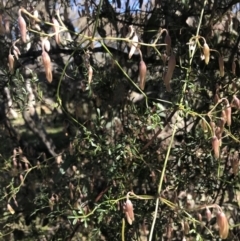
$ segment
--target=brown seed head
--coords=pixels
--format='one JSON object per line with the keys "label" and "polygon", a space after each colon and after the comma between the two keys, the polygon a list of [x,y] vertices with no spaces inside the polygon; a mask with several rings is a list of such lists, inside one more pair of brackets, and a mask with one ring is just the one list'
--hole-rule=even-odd
{"label": "brown seed head", "polygon": [[147,68],[145,62],[142,60],[141,59],[139,66],[139,71],[140,87],[143,91],[144,90],[146,81],[146,74]]}
{"label": "brown seed head", "polygon": [[203,52],[205,60],[205,63],[208,64],[210,59],[210,49],[207,43],[204,43],[203,48]]}
{"label": "brown seed head", "polygon": [[219,234],[222,239],[226,239],[228,236],[229,230],[229,226],[227,218],[224,212],[220,211],[218,211],[216,218],[217,218],[217,222],[219,229]]}

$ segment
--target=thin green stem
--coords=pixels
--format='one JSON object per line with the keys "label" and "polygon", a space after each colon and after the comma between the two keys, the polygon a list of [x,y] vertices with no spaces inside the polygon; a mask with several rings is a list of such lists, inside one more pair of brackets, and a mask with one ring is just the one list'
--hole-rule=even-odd
{"label": "thin green stem", "polygon": [[[158,195],[160,195],[162,188],[164,177],[168,161],[174,138],[177,130],[177,125],[179,117],[179,113],[178,116],[178,117],[174,125],[170,143],[168,148],[164,163],[160,179],[158,187]],[[155,210],[150,233],[149,237],[149,241],[152,241],[153,233],[157,217],[157,215],[159,207],[159,198],[157,198],[155,206]],[[187,70],[186,77],[187,80],[189,79],[190,72],[193,59],[196,49],[196,42],[193,47],[193,51],[191,53],[190,57],[189,66]],[[204,3],[203,7],[201,11],[200,19],[197,30],[196,35],[197,37],[199,34],[199,33],[201,25],[204,12],[204,9],[207,2],[207,0],[205,0]],[[184,99],[184,94],[186,91],[188,81],[187,81],[185,81],[182,92],[182,96],[179,103],[179,106],[182,106]]]}

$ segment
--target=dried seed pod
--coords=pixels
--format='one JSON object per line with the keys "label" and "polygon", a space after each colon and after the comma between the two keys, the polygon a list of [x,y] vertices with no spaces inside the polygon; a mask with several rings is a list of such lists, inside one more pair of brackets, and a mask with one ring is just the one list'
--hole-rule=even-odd
{"label": "dried seed pod", "polygon": [[220,142],[219,144],[221,147],[221,141],[223,130],[221,127],[217,126],[215,130],[216,137],[217,137]]}
{"label": "dried seed pod", "polygon": [[88,67],[88,83],[91,84],[93,75],[93,70],[90,64]]}
{"label": "dried seed pod", "polygon": [[15,212],[15,211],[9,203],[8,202],[7,207],[8,211],[13,215]]}
{"label": "dried seed pod", "polygon": [[225,124],[226,124],[226,119],[225,119],[222,117],[221,117],[218,122],[218,127],[220,127],[220,130],[223,132]]}
{"label": "dried seed pod", "polygon": [[13,46],[14,50],[16,51],[18,55],[21,55],[21,53],[18,47],[14,45]]}
{"label": "dried seed pod", "polygon": [[9,70],[12,75],[14,72],[14,56],[11,54],[8,55],[8,60]]}
{"label": "dried seed pod", "polygon": [[19,178],[22,184],[24,183],[24,178],[22,174],[20,174]]}
{"label": "dried seed pod", "polygon": [[27,44],[25,47],[26,51],[28,51],[31,47],[31,43],[30,38],[28,34],[26,34],[26,38]]}
{"label": "dried seed pod", "polygon": [[144,90],[146,81],[146,74],[147,68],[145,62],[142,60],[141,59],[139,66],[139,75],[140,83],[139,85],[142,90]]}
{"label": "dried seed pod", "polygon": [[223,57],[221,56],[219,56],[218,60],[219,66],[220,76],[223,77],[224,75],[224,64]]}
{"label": "dried seed pod", "polygon": [[168,62],[168,69],[166,75],[164,77],[164,82],[165,86],[170,86],[170,81],[172,78],[174,70],[176,65],[176,61],[175,56],[176,55],[172,54]]}
{"label": "dried seed pod", "polygon": [[192,195],[191,194],[187,194],[186,199],[186,205],[188,209],[194,209],[195,205],[195,200],[194,200]]}
{"label": "dried seed pod", "polygon": [[202,215],[199,213],[197,213],[196,216],[197,216],[197,220],[200,222],[202,222]]}
{"label": "dried seed pod", "polygon": [[123,207],[126,217],[127,220],[130,225],[132,225],[132,223],[134,220],[133,204],[132,204],[131,200],[127,199],[126,202]]}
{"label": "dried seed pod", "polygon": [[21,8],[18,12],[19,16],[18,19],[18,23],[21,36],[22,41],[25,43],[26,43],[26,38],[27,28],[26,23],[24,19],[21,15]]}
{"label": "dried seed pod", "polygon": [[60,33],[59,35],[60,29],[60,25],[58,21],[54,18],[52,18],[53,24],[54,24],[53,27],[55,35],[55,40],[58,45],[60,45],[61,41],[60,40]]}
{"label": "dried seed pod", "polygon": [[20,54],[21,56],[21,53],[18,47],[14,45],[13,46],[13,53],[17,60],[19,57]]}
{"label": "dried seed pod", "polygon": [[210,49],[207,43],[204,43],[203,48],[203,52],[206,65],[207,64],[209,63],[210,57]]}
{"label": "dried seed pod", "polygon": [[221,117],[221,119],[223,123],[223,125],[225,125],[227,121],[227,117],[225,112],[226,111],[222,110]]}
{"label": "dried seed pod", "polygon": [[231,124],[231,115],[232,111],[231,110],[231,106],[228,104],[224,110],[226,117],[226,122],[229,127]]}
{"label": "dried seed pod", "polygon": [[240,109],[240,101],[235,94],[234,96],[233,94],[233,98],[231,104],[232,102],[233,106],[237,108],[238,109]]}
{"label": "dried seed pod", "polygon": [[73,172],[76,173],[77,172],[77,168],[74,164],[72,167]]}
{"label": "dried seed pod", "polygon": [[134,33],[134,35],[131,41],[132,41],[130,50],[129,54],[129,58],[130,60],[132,56],[136,50],[138,45],[138,37],[136,33]]}
{"label": "dried seed pod", "polygon": [[168,31],[165,37],[164,41],[166,45],[166,51],[167,55],[169,55],[171,50],[171,38],[169,34],[168,35]]}
{"label": "dried seed pod", "polygon": [[33,27],[33,29],[35,29],[40,32],[41,30],[41,28],[39,24],[35,24],[31,27]]}
{"label": "dried seed pod", "polygon": [[50,43],[48,39],[45,39],[44,38],[43,43],[44,48],[47,52],[50,51],[50,46],[51,48]]}
{"label": "dried seed pod", "polygon": [[19,57],[17,51],[13,49],[13,53],[17,60],[19,59]]}
{"label": "dried seed pod", "polygon": [[208,222],[211,220],[212,216],[212,214],[209,208],[207,206],[205,213],[206,218]]}
{"label": "dried seed pod", "polygon": [[220,154],[220,150],[219,149],[220,145],[219,140],[216,136],[215,134],[212,138],[211,143],[212,141],[212,147],[214,152],[214,156],[217,160],[219,158]]}
{"label": "dried seed pod", "polygon": [[232,63],[232,71],[233,75],[236,75],[236,67],[235,58]]}
{"label": "dried seed pod", "polygon": [[215,130],[216,126],[215,122],[212,121],[211,120],[210,125],[212,129],[213,133],[215,133]]}
{"label": "dried seed pod", "polygon": [[37,10],[34,10],[33,15],[35,18],[38,18],[39,15]]}
{"label": "dried seed pod", "polygon": [[222,239],[226,239],[228,236],[229,230],[229,226],[227,218],[224,212],[220,211],[218,211],[216,218],[217,218],[217,222],[219,229],[219,235]]}
{"label": "dried seed pod", "polygon": [[24,163],[26,171],[27,170],[29,169],[29,164],[28,163]]}
{"label": "dried seed pod", "polygon": [[201,127],[205,134],[206,133],[208,132],[208,127],[206,121],[207,120],[201,119],[200,122]]}
{"label": "dried seed pod", "polygon": [[43,50],[42,54],[42,58],[45,71],[46,77],[49,83],[53,82],[52,81],[52,71],[51,60],[47,52]]}

